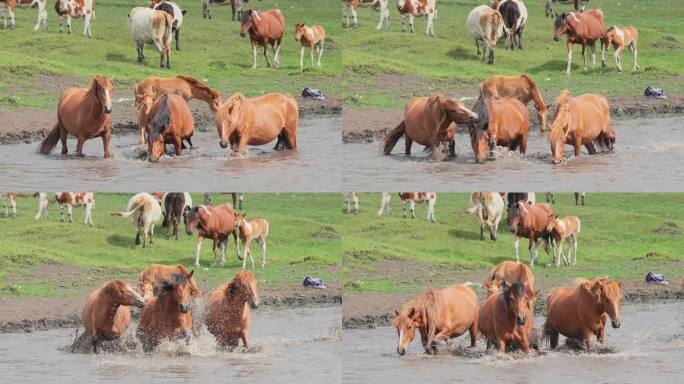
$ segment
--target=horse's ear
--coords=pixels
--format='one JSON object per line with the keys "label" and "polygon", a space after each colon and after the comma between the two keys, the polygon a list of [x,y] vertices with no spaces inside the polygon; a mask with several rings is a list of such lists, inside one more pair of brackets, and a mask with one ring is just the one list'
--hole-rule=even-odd
{"label": "horse's ear", "polygon": [[400,314],[401,313],[397,310],[395,310],[395,315],[398,317]]}
{"label": "horse's ear", "polygon": [[622,279],[617,283],[620,288],[623,288],[624,284],[624,279]]}
{"label": "horse's ear", "polygon": [[181,11],[184,16],[187,12],[187,11],[188,10],[184,9]]}
{"label": "horse's ear", "polygon": [[510,288],[509,286],[505,281],[500,287],[501,290],[505,300],[507,304],[510,304]]}
{"label": "horse's ear", "polygon": [[415,309],[414,307],[410,307],[412,308],[410,309],[408,314],[408,318],[412,318],[415,314]]}
{"label": "horse's ear", "polygon": [[194,273],[194,268],[187,276],[186,274],[186,278],[190,279],[193,275]]}

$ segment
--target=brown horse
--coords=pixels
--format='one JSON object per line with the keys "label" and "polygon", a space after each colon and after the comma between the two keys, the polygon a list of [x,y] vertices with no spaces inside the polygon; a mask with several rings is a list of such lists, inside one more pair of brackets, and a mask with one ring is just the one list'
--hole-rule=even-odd
{"label": "brown horse", "polygon": [[250,321],[250,306],[257,309],[259,302],[257,282],[252,271],[237,271],[231,282],[222,285],[212,292],[207,302],[204,317],[207,328],[214,336],[220,348],[236,348],[241,338],[244,347],[248,347],[248,340]]}
{"label": "brown horse", "polygon": [[143,298],[147,300],[151,299],[154,295],[154,287],[162,285],[164,281],[170,281],[172,273],[177,273],[187,277],[190,287],[190,292],[191,296],[201,297],[204,293],[198,289],[192,272],[183,266],[179,264],[173,266],[169,265],[153,264],[139,274],[138,285],[138,289],[141,293]]}
{"label": "brown horse", "polygon": [[119,280],[114,280],[99,288],[94,291],[89,295],[83,308],[81,317],[83,326],[85,330],[85,334],[90,336],[94,353],[99,353],[99,347],[101,342],[105,340],[122,340],[126,333],[131,318],[129,306],[144,307],[144,299],[129,286],[126,282]]}
{"label": "brown horse", "polygon": [[[190,311],[190,299],[191,295],[190,284],[185,274],[172,273],[169,279],[164,281],[154,289],[159,293],[147,303],[141,312],[140,321],[136,334],[142,345],[145,352],[152,352],[160,342],[166,339],[183,339],[189,342],[192,326],[192,315]],[[188,275],[192,278],[192,272]]]}
{"label": "brown horse", "polygon": [[590,154],[596,154],[597,145],[602,151],[613,152],[616,137],[611,122],[609,107],[605,97],[595,94],[584,94],[573,98],[568,90],[563,90],[556,101],[557,109],[552,124],[549,138],[554,165],[563,161],[565,153],[565,144],[573,145],[575,150],[575,156],[580,156],[583,144]]}
{"label": "brown horse", "polygon": [[252,68],[256,70],[257,64],[256,58],[257,56],[257,45],[264,47],[264,56],[268,67],[272,67],[268,57],[268,48],[269,44],[274,48],[274,54],[273,67],[279,67],[280,63],[279,56],[282,39],[285,29],[285,19],[280,10],[276,9],[262,12],[257,10],[248,10],[243,12],[241,23],[241,29],[240,36],[244,37],[249,34],[252,48],[253,60]]}
{"label": "brown horse", "polygon": [[196,247],[196,255],[195,266],[200,267],[199,261],[201,248],[204,238],[213,238],[213,249],[215,260],[217,257],[217,251],[220,244],[222,256],[220,266],[225,263],[226,242],[232,233],[239,258],[241,258],[239,248],[237,241],[236,219],[234,210],[229,204],[222,204],[217,206],[205,205],[195,206],[190,209],[185,217],[186,233],[191,236],[195,228],[198,230],[198,235]]}
{"label": "brown horse", "polygon": [[321,67],[321,62],[320,62],[323,51],[323,46],[325,42],[325,30],[322,26],[315,24],[310,27],[306,26],[304,22],[296,24],[294,36],[295,40],[301,44],[300,53],[300,69],[303,69],[303,60],[305,48],[309,47],[311,60],[311,66],[314,67],[314,48],[317,50],[317,67]]}
{"label": "brown horse", "polygon": [[620,316],[623,281],[615,282],[606,277],[602,277],[595,280],[577,279],[577,287],[556,287],[549,294],[546,301],[547,307],[547,318],[544,328],[544,337],[549,339],[551,348],[558,346],[559,333],[569,338],[583,340],[588,350],[594,349],[592,338],[595,336],[601,345],[605,345],[605,324],[609,316],[613,328],[619,328],[621,324]]}
{"label": "brown horse", "polygon": [[416,330],[420,332],[422,344],[427,354],[437,353],[437,342],[457,337],[469,331],[471,342],[471,347],[475,347],[476,343],[478,324],[478,301],[475,292],[466,285],[460,285],[453,285],[440,290],[431,288],[421,295],[404,305],[401,312],[395,310],[396,316],[391,322],[397,330],[398,338],[397,354],[404,356],[409,345],[415,337]]}
{"label": "brown horse", "polygon": [[434,149],[444,143],[448,144],[450,155],[455,155],[455,129],[451,127],[452,122],[458,124],[464,124],[478,116],[458,101],[446,98],[443,94],[436,93],[428,97],[416,97],[410,100],[406,107],[404,120],[396,127],[387,133],[383,143],[383,154],[389,155],[399,139],[405,135],[405,155],[410,155],[413,142],[426,146],[436,155]]}
{"label": "brown horse", "polygon": [[41,154],[50,154],[60,140],[62,144],[62,155],[67,154],[67,135],[70,134],[77,137],[77,156],[83,156],[83,146],[86,140],[101,136],[103,143],[104,157],[108,159],[111,155],[109,148],[109,143],[111,135],[111,119],[109,114],[112,110],[112,77],[96,76],[92,78],[90,88],[69,88],[64,91],[59,99],[57,116],[58,122],[53,129],[43,140],[37,150]]}
{"label": "brown horse", "polygon": [[173,144],[175,149],[175,155],[180,157],[182,148],[186,148],[182,140],[187,141],[191,148],[193,146],[191,141],[194,131],[194,119],[186,101],[182,97],[170,94],[162,96],[154,102],[147,117],[147,125],[150,131],[149,137],[148,148],[149,160],[155,162],[166,153],[166,144]]}
{"label": "brown horse", "polygon": [[547,131],[547,126],[548,106],[544,101],[542,96],[534,81],[526,74],[515,76],[506,76],[496,75],[489,78],[480,84],[481,93],[486,97],[491,98],[512,97],[517,99],[526,105],[532,100],[536,109],[541,131]]}
{"label": "brown horse", "polygon": [[134,105],[138,112],[138,117],[140,128],[140,137],[139,144],[145,144],[145,138],[147,118],[154,101],[165,94],[174,94],[182,97],[185,101],[189,101],[193,99],[198,99],[206,102],[212,112],[216,112],[221,104],[221,95],[215,90],[198,80],[188,76],[177,76],[170,78],[165,78],[150,76],[138,83],[134,87],[134,92],[135,100]]}
{"label": "brown horse", "polygon": [[510,261],[503,261],[492,269],[488,278],[483,284],[488,297],[499,291],[499,288],[502,283],[508,284],[509,286],[516,282],[523,283],[529,288],[531,292],[534,292],[534,276],[530,268],[523,263]]}
{"label": "brown horse", "polygon": [[554,41],[559,41],[562,35],[567,35],[567,48],[568,62],[566,72],[569,76],[571,69],[573,44],[577,43],[582,45],[582,54],[584,61],[584,71],[588,69],[586,62],[586,51],[587,47],[591,47],[592,57],[592,67],[596,67],[595,52],[595,44],[604,34],[604,16],[601,10],[596,10],[592,9],[585,12],[572,12],[568,14],[563,13],[556,18],[555,23]]}
{"label": "brown horse", "polygon": [[511,285],[502,284],[500,293],[489,296],[485,301],[479,313],[480,322],[479,328],[487,342],[487,350],[493,343],[500,352],[506,352],[507,346],[518,345],[524,353],[529,353],[529,335],[533,327],[533,301],[534,293],[525,283],[515,282]]}
{"label": "brown horse", "polygon": [[637,63],[637,58],[638,54],[637,50],[638,32],[636,28],[632,26],[621,28],[617,26],[611,26],[601,39],[602,55],[602,67],[606,68],[605,51],[612,45],[615,50],[614,54],[617,71],[622,73],[621,54],[625,47],[629,48],[633,55],[633,71],[639,70],[639,66]]}
{"label": "brown horse", "polygon": [[494,149],[496,145],[507,147],[511,150],[519,149],[521,154],[525,154],[527,149],[527,140],[530,121],[528,111],[524,104],[515,98],[508,97],[500,99],[487,98],[481,95],[473,108],[478,118],[469,122],[469,133],[476,162],[484,163],[487,152],[489,148],[489,160],[495,159]]}
{"label": "brown horse", "polygon": [[230,97],[218,110],[214,115],[220,141],[220,147],[226,148],[230,145],[235,154],[246,154],[246,145],[264,145],[277,138],[275,150],[291,149],[289,150],[297,150],[298,106],[296,100],[290,96],[279,93],[272,93],[252,98],[248,98],[238,93]]}
{"label": "brown horse", "polygon": [[516,261],[520,262],[519,253],[519,242],[521,237],[525,237],[529,239],[528,249],[530,253],[530,265],[533,269],[538,256],[538,246],[539,240],[543,240],[545,248],[548,254],[548,235],[546,229],[553,215],[551,208],[548,204],[537,204],[531,205],[524,201],[516,202],[516,210],[515,214],[511,220],[511,230],[515,235],[515,245]]}

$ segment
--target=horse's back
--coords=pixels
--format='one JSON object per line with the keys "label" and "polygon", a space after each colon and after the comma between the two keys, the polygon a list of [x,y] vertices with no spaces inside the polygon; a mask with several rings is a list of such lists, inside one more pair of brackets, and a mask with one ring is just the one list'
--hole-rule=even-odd
{"label": "horse's back", "polygon": [[436,122],[431,110],[427,106],[428,97],[415,97],[410,100],[405,109],[404,124],[405,122],[405,135],[412,140],[421,145],[431,145],[434,132],[438,127],[436,127],[437,122]]}
{"label": "horse's back", "polygon": [[471,318],[478,308],[478,299],[476,294],[473,289],[464,284],[458,284],[447,287],[443,290],[444,298],[446,303],[453,308],[457,308],[458,313],[463,316]]}
{"label": "horse's back", "polygon": [[167,94],[169,106],[173,117],[174,125],[175,127],[180,130],[180,134],[184,137],[192,133],[194,129],[194,119],[188,104],[183,97],[173,94]]}
{"label": "horse's back", "polygon": [[[573,121],[575,128],[581,128],[588,134],[594,136],[603,131],[610,120],[610,113],[607,99],[601,95],[595,94],[582,94],[571,99],[571,110]],[[598,126],[596,124],[597,120],[602,123]]]}

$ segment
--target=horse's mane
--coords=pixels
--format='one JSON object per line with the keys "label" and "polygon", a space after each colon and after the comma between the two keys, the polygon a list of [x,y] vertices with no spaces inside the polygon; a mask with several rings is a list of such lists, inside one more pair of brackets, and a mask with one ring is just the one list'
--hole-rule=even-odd
{"label": "horse's mane", "polygon": [[164,94],[159,99],[160,107],[156,111],[152,121],[150,124],[152,131],[158,133],[162,133],[167,126],[171,123],[172,117],[170,111],[168,107],[168,95]]}
{"label": "horse's mane", "polygon": [[208,92],[212,95],[213,98],[218,99],[219,95],[217,91],[212,88],[208,86],[204,83],[190,76],[178,75],[176,77],[181,79],[191,84],[191,85],[204,90]]}
{"label": "horse's mane", "polygon": [[185,284],[189,284],[189,280],[184,274],[173,272],[168,280],[162,281],[160,285],[154,287],[154,290],[158,292],[160,296],[171,291],[177,286]]}
{"label": "horse's mane", "polygon": [[556,142],[563,139],[567,133],[563,128],[570,125],[570,106],[569,102],[572,96],[569,90],[565,89],[561,93],[556,100],[557,109],[553,120],[549,137],[550,142]]}
{"label": "horse's mane", "polygon": [[536,109],[541,110],[546,110],[547,108],[546,104],[545,104],[542,96],[533,79],[526,74],[519,75],[525,81],[526,81],[529,87],[530,93]]}
{"label": "horse's mane", "polygon": [[526,291],[527,291],[525,287],[522,283],[516,281],[510,286],[506,285],[508,284],[504,284],[500,287],[503,289],[503,293],[505,301],[507,305],[510,305],[510,295],[512,290],[516,295],[521,296],[527,293]]}
{"label": "horse's mane", "polygon": [[249,282],[254,280],[254,276],[248,271],[241,270],[236,272],[235,277],[231,280],[227,286],[227,293],[229,297],[232,297],[235,291],[241,286],[248,286]]}
{"label": "horse's mane", "polygon": [[440,292],[433,288],[428,288],[421,298],[421,300],[416,300],[419,304],[423,318],[423,322],[428,331],[427,340],[428,338],[428,345],[431,345],[435,337],[438,317],[441,310],[441,301]]}

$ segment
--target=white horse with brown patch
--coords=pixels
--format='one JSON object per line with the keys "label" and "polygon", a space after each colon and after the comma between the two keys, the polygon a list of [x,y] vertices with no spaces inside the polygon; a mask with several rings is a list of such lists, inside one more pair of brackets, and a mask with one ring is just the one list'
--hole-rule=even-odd
{"label": "white horse with brown patch", "polygon": [[[92,226],[92,212],[95,202],[94,194],[91,192],[55,192],[55,200],[58,204],[60,208],[60,217],[62,222],[64,222],[64,212],[66,208],[69,223],[73,222],[72,218],[73,214],[73,207],[78,207],[83,206],[85,209],[85,213],[84,224],[87,225]],[[38,219],[40,216],[40,208],[37,217]]]}
{"label": "white horse with brown patch", "polygon": [[[549,222],[546,229],[549,234],[558,248],[557,254],[554,255],[555,263],[556,267],[560,267],[560,258],[562,258],[565,266],[576,265],[577,242],[577,238],[581,228],[581,223],[579,218],[575,216],[566,216],[561,218],[557,215],[553,215],[552,219]],[[563,243],[567,240],[569,247],[567,260],[563,252]]]}
{"label": "white horse with brown patch", "polygon": [[407,15],[409,20],[410,33],[414,33],[414,17],[419,17],[426,16],[427,22],[426,34],[434,37],[433,21],[436,13],[437,0],[398,0],[397,7],[402,19],[402,32],[405,32],[406,28],[406,21]]}
{"label": "white horse with brown patch", "polygon": [[342,0],[342,5],[343,27],[348,29],[350,26],[350,16],[353,21],[352,27],[355,28],[358,26],[357,15],[357,7],[372,7],[376,6],[379,0]]}
{"label": "white horse with brown patch", "polygon": [[611,26],[601,39],[602,53],[602,66],[606,68],[605,51],[612,45],[615,50],[614,55],[617,71],[622,73],[621,54],[625,47],[628,47],[632,53],[634,62],[633,65],[633,72],[640,68],[637,63],[637,47],[638,33],[637,29],[631,26],[623,28],[616,26]]}
{"label": "white horse with brown patch", "polygon": [[317,61],[316,66],[321,67],[321,57],[323,53],[323,48],[325,41],[326,32],[322,26],[315,24],[310,27],[303,23],[297,23],[295,29],[295,40],[300,43],[300,69],[303,69],[303,59],[305,48],[310,48],[311,66],[314,67],[314,49],[317,51]]}
{"label": "white horse with brown patch", "polygon": [[92,37],[91,28],[91,20],[95,15],[95,0],[56,0],[55,5],[55,9],[60,19],[60,34],[63,30],[64,19],[66,18],[67,30],[69,34],[72,32],[71,22],[73,18],[84,18],[84,23],[83,36]]}
{"label": "white horse with brown patch", "polygon": [[8,28],[7,20],[9,17],[9,28],[14,31],[15,27],[15,15],[14,10],[17,8],[27,8],[36,7],[38,10],[38,17],[37,22],[33,29],[35,31],[41,28],[47,31],[47,19],[46,0],[0,0],[0,13],[2,16],[2,29]]}
{"label": "white horse with brown patch", "polygon": [[11,207],[13,217],[16,218],[17,214],[16,204],[16,200],[17,192],[0,192],[0,198],[2,202],[5,217],[9,217],[9,211]]}
{"label": "white horse with brown patch", "polygon": [[415,220],[415,203],[425,203],[428,209],[427,216],[426,220],[430,221],[434,223],[435,219],[434,209],[436,202],[436,192],[400,192],[399,195],[402,203],[403,213],[403,217],[406,218],[407,216],[406,210],[407,206],[410,208],[411,215]]}
{"label": "white horse with brown patch", "polygon": [[251,242],[254,241],[260,246],[262,255],[262,268],[265,267],[266,259],[266,241],[269,231],[269,224],[265,219],[259,218],[249,221],[246,220],[246,214],[236,213],[236,229],[238,230],[240,238],[243,244],[243,251],[242,258],[243,264],[241,269],[246,270],[246,260],[248,255],[250,259],[252,270],[254,269],[254,261],[251,254],[250,247]]}
{"label": "white horse with brown patch", "polygon": [[162,215],[162,211],[159,203],[156,198],[146,192],[135,194],[129,201],[127,207],[127,211],[117,211],[110,214],[114,216],[129,217],[132,223],[137,229],[135,242],[136,246],[140,244],[140,236],[142,231],[142,238],[143,249],[146,245],[146,239],[148,238],[151,245],[156,222],[158,222]]}
{"label": "white horse with brown patch", "polygon": [[143,64],[144,56],[143,50],[146,43],[154,43],[160,54],[160,67],[170,69],[170,54],[174,21],[174,17],[165,11],[153,9],[145,7],[136,7],[131,10],[128,21],[129,33],[136,46],[137,54],[137,63]]}
{"label": "white horse with brown patch", "polygon": [[468,15],[466,27],[468,32],[475,41],[478,55],[480,55],[480,42],[483,42],[482,61],[484,63],[487,50],[489,48],[489,57],[488,64],[493,64],[494,60],[494,50],[498,40],[503,34],[504,21],[502,16],[498,11],[493,9],[489,6],[481,5],[472,10]]}
{"label": "white horse with brown patch", "polygon": [[484,233],[485,225],[489,230],[491,240],[496,241],[498,226],[503,214],[505,203],[499,192],[473,192],[471,195],[471,206],[466,211],[467,213],[476,215],[480,228],[480,240],[484,240]]}

